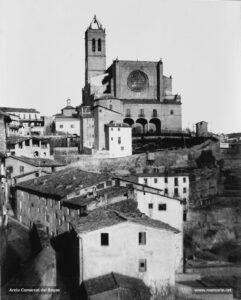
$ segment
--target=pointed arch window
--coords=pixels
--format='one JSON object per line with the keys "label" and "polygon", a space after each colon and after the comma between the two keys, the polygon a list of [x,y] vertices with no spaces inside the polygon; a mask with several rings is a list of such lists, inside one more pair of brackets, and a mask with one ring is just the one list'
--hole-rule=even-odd
{"label": "pointed arch window", "polygon": [[95,52],[96,50],[96,43],[95,39],[92,39],[92,52]]}
{"label": "pointed arch window", "polygon": [[101,39],[99,37],[98,42],[98,51],[101,51]]}

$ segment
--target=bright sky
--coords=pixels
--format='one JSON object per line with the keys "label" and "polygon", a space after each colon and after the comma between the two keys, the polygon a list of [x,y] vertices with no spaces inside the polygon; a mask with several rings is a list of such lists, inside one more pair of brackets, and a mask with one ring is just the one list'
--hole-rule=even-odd
{"label": "bright sky", "polygon": [[209,122],[209,129],[216,133],[241,132],[241,126],[240,116],[241,112],[241,1],[199,0],[124,0],[120,1],[112,0],[94,0],[90,1],[70,0],[0,0],[0,106],[23,107],[32,107],[38,109],[42,114],[51,115],[58,113],[65,104],[68,97],[72,99],[72,105],[76,106],[81,103],[81,91],[84,84],[84,32],[95,14],[106,29],[107,39],[107,67],[117,57],[124,60],[163,60],[165,75],[173,77],[173,92],[181,94],[183,105],[183,128],[192,127],[194,123],[204,120]]}

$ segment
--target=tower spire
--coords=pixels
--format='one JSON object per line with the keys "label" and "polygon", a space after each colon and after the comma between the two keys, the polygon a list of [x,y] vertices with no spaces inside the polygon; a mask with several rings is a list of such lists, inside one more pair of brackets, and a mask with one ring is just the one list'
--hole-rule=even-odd
{"label": "tower spire", "polygon": [[[95,14],[94,17],[90,24],[89,29],[102,29],[102,25],[98,20]],[[96,27],[98,28],[95,28]]]}

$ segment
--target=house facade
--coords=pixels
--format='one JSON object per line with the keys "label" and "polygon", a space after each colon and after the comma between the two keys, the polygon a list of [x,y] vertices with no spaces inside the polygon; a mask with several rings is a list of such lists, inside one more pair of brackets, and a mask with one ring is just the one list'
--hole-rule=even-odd
{"label": "house facade", "polygon": [[60,114],[56,114],[55,117],[55,129],[56,133],[73,135],[74,134],[80,136],[80,120],[78,116],[77,115],[77,109],[72,106],[71,105],[71,100],[67,98],[67,105],[62,109]]}
{"label": "house facade", "polygon": [[50,145],[47,139],[36,137],[22,137],[12,136],[8,138],[7,142],[7,146],[8,154],[11,155],[20,156],[33,157],[46,158],[50,158]]}
{"label": "house facade", "polygon": [[120,212],[115,206],[114,210],[110,209],[98,209],[92,212],[87,216],[72,222],[72,226],[77,235],[79,242],[79,283],[100,276],[114,272],[140,279],[154,291],[155,289],[168,292],[169,288],[174,286],[175,280],[175,270],[174,235],[179,231],[163,222],[150,219],[139,212],[131,211],[131,217],[128,212]]}

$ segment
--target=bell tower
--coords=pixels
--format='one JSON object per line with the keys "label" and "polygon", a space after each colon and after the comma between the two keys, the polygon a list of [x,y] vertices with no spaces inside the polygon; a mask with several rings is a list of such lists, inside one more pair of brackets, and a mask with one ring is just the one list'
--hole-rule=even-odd
{"label": "bell tower", "polygon": [[103,74],[106,69],[106,51],[105,38],[106,34],[105,33],[105,29],[102,28],[102,25],[97,19],[95,15],[88,28],[85,33],[85,84],[90,83],[90,78],[94,76]]}

